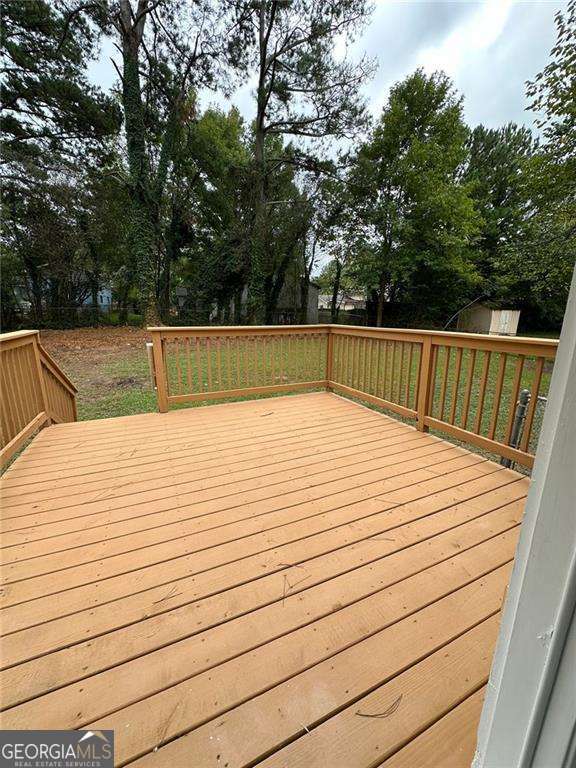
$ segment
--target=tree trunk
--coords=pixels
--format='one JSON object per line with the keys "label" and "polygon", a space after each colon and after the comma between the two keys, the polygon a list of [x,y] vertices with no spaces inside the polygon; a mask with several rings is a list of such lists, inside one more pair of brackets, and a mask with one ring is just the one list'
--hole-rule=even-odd
{"label": "tree trunk", "polygon": [[338,321],[339,311],[338,296],[340,292],[342,265],[339,259],[335,260],[336,269],[332,294],[331,303],[331,322],[335,325]]}
{"label": "tree trunk", "polygon": [[307,324],[308,320],[309,287],[310,283],[308,275],[306,275],[301,278],[300,285],[300,297],[299,320],[300,324]]}
{"label": "tree trunk", "polygon": [[128,307],[129,287],[127,283],[126,285],[121,288],[119,299],[119,325],[126,325],[128,320]]}
{"label": "tree trunk", "polygon": [[180,211],[177,205],[173,202],[170,224],[166,233],[165,242],[165,249],[159,283],[159,305],[162,318],[166,324],[169,320],[171,307],[171,270],[172,264],[176,262],[179,257],[181,244],[180,221]]}
{"label": "tree trunk", "polygon": [[35,323],[40,325],[43,321],[43,311],[42,300],[43,296],[41,276],[34,259],[28,258],[24,255],[24,265],[30,279],[31,292],[33,317]]}
{"label": "tree trunk", "polygon": [[268,228],[266,152],[265,142],[266,132],[265,127],[267,100],[266,85],[267,60],[266,3],[261,2],[259,14],[259,75],[257,89],[257,111],[255,125],[255,205],[251,244],[251,260],[247,314],[249,323],[264,321],[268,325],[272,309],[270,305],[271,285],[273,278],[271,267],[273,261],[271,257]]}
{"label": "tree trunk", "polygon": [[[155,219],[155,209],[150,188],[148,161],[145,142],[146,130],[141,92],[139,65],[139,52],[143,31],[143,20],[137,27],[129,24],[122,35],[123,71],[123,88],[122,93],[128,161],[130,176],[129,190],[131,206],[128,225],[128,246],[133,274],[137,276],[143,315],[146,323],[155,325],[159,323],[158,310],[156,300],[156,274],[155,265],[157,250]],[[126,20],[131,20],[131,11],[129,2],[123,0],[122,5],[126,28]]]}
{"label": "tree trunk", "polygon": [[377,312],[376,322],[378,327],[383,327],[384,306],[386,295],[387,274],[381,273],[379,281]]}
{"label": "tree trunk", "polygon": [[91,272],[89,280],[90,284],[91,304],[91,312],[92,322],[97,326],[99,322],[99,297],[100,279],[99,272]]}
{"label": "tree trunk", "polygon": [[243,284],[236,289],[234,296],[234,323],[238,325],[242,324],[243,313],[242,302],[244,288]]}

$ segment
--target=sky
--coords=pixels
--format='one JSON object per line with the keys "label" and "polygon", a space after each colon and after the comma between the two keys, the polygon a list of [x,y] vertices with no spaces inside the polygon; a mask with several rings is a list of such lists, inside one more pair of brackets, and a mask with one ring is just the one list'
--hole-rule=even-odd
{"label": "sky", "polygon": [[[554,14],[566,4],[561,0],[478,0],[376,0],[374,13],[364,32],[349,51],[351,58],[360,57],[364,52],[377,61],[378,69],[374,79],[363,87],[370,112],[377,118],[386,103],[390,87],[420,66],[428,73],[441,69],[451,76],[458,91],[464,95],[464,111],[466,120],[471,127],[481,123],[489,127],[496,127],[511,121],[533,127],[534,115],[526,110],[525,83],[543,69],[549,59],[549,53],[555,41]],[[229,101],[213,93],[206,92],[201,95],[202,106],[210,104],[226,107],[235,104],[247,120],[252,119],[254,112],[253,84],[249,83],[236,91]],[[93,81],[107,90],[113,85],[117,75],[109,59],[115,52],[110,41],[104,41],[100,59],[91,66],[90,76]]]}

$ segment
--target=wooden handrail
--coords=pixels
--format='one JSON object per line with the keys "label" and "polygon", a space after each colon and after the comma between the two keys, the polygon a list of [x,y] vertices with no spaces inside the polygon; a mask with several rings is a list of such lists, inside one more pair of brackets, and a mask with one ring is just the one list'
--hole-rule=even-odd
{"label": "wooden handrail", "polygon": [[37,431],[53,422],[64,422],[76,420],[75,387],[56,362],[40,344],[38,330],[24,330],[0,335],[0,357],[2,400],[0,412],[1,434],[0,467],[10,460]]}
{"label": "wooden handrail", "polygon": [[39,350],[42,361],[50,370],[66,390],[72,395],[76,395],[77,391],[78,391],[76,387],[63,370],[59,366],[51,355],[46,350],[39,342]]}
{"label": "wooden handrail", "polygon": [[230,398],[327,387],[327,342],[330,327],[324,325],[302,325],[298,326],[153,327],[148,329],[152,335],[154,368],[159,411],[164,412],[173,404],[203,400]]}
{"label": "wooden handrail", "polygon": [[[166,411],[171,404],[315,388],[324,388],[373,403],[414,421],[418,430],[427,431],[432,428],[529,467],[533,465],[537,400],[545,388],[558,344],[558,340],[411,329],[377,328],[335,325],[306,325],[302,326],[244,326],[156,327],[147,329],[152,333],[159,410]],[[511,426],[520,389],[530,389],[531,400],[523,436],[517,446],[510,446]]]}

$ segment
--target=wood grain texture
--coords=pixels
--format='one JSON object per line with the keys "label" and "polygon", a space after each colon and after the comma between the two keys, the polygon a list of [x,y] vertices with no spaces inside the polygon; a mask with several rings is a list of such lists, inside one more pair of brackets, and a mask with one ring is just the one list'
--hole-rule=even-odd
{"label": "wood grain texture", "polygon": [[71,422],[76,420],[75,387],[57,364],[40,345],[38,331],[22,331],[0,335],[0,467],[5,465],[39,429],[51,423]]}
{"label": "wood grain texture", "polygon": [[[411,754],[467,754],[475,726],[474,698],[486,681],[502,599],[510,571],[529,480],[482,458],[331,393],[310,393],[168,413],[54,426],[41,434],[7,472],[2,513],[2,727],[7,728],[114,728],[117,764],[168,766],[325,765],[369,767],[377,761],[411,759]],[[234,376],[237,351],[233,339],[220,343],[221,365],[215,355],[210,373],[216,383]],[[361,385],[379,391],[377,378],[368,373],[382,341],[353,348],[360,356]],[[306,372],[325,362],[326,348],[312,340],[305,357]],[[334,372],[345,368],[350,351],[342,337],[334,340]],[[288,337],[262,341],[263,359],[289,343]],[[403,353],[404,384],[394,392],[406,400],[410,347]],[[188,384],[188,363],[180,359],[180,382]],[[358,713],[390,713],[385,717],[359,717]],[[179,342],[180,355],[196,346]]]}

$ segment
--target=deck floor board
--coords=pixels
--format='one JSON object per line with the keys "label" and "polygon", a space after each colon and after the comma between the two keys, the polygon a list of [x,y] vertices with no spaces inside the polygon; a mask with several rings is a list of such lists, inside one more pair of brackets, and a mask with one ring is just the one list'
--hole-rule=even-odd
{"label": "deck floor board", "polygon": [[3,728],[114,728],[117,763],[157,766],[338,766],[407,765],[421,754],[432,766],[431,749],[441,758],[447,744],[463,766],[470,755],[529,480],[488,460],[333,394],[313,393],[116,419],[53,426],[40,433],[4,476],[2,492],[2,644],[0,682]]}

